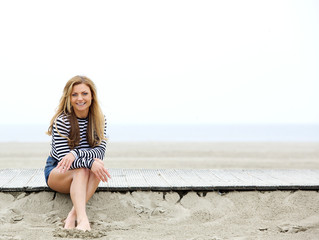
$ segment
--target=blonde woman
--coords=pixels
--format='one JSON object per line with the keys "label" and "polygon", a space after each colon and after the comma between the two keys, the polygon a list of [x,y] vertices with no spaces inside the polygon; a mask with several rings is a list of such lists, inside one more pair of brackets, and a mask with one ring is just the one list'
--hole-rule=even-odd
{"label": "blonde woman", "polygon": [[52,136],[51,148],[50,155],[47,160],[44,172],[47,185],[52,189],[58,192],[65,193],[70,193],[73,206],[66,219],[64,228],[69,229],[76,228],[84,231],[91,230],[89,221],[86,212],[86,203],[93,195],[97,188],[100,181],[106,182],[110,176],[102,161],[104,157],[106,145],[105,131],[106,127],[106,122],[98,102],[96,88],[93,82],[88,78],[84,76],[75,76],[66,83],[58,108],[50,123],[47,134]]}

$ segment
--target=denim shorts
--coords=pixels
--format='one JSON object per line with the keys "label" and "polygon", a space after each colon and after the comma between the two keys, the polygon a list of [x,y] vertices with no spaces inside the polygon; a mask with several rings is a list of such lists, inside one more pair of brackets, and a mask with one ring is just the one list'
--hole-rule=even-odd
{"label": "denim shorts", "polygon": [[50,172],[57,166],[58,162],[58,161],[50,156],[49,156],[46,162],[46,167],[45,165],[44,173],[47,186],[48,184],[48,180]]}

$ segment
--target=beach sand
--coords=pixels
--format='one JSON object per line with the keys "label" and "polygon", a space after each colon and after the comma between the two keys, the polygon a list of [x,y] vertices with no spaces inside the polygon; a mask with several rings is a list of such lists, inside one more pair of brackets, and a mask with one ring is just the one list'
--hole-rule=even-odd
{"label": "beach sand", "polygon": [[[138,239],[190,239],[194,240],[233,239],[319,239],[319,193],[315,191],[288,191],[196,192],[141,192],[137,191],[124,193],[112,192],[97,192],[89,202],[87,208],[87,212],[92,225],[92,231],[83,233],[73,230],[62,230],[63,221],[71,207],[71,202],[68,195],[51,192],[27,193],[23,192],[9,193],[0,192],[0,239]],[[109,143],[105,161],[107,167],[112,168],[195,168],[199,169],[216,168],[225,168],[232,169],[237,168],[252,169],[256,168],[291,169],[319,169],[319,143],[169,143]],[[49,143],[0,143],[0,168],[43,168],[50,148]]]}

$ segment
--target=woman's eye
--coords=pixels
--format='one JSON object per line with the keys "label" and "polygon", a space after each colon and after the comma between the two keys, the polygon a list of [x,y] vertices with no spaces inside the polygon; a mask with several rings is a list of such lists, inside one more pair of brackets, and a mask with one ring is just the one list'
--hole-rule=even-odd
{"label": "woman's eye", "polygon": [[78,95],[76,94],[72,94],[73,97],[76,97]]}
{"label": "woman's eye", "polygon": [[83,95],[87,95],[89,93],[83,93]]}

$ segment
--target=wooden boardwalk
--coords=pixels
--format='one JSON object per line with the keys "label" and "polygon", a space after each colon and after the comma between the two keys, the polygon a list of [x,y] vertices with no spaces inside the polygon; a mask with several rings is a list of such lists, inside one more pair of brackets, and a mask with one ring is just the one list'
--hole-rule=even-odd
{"label": "wooden boardwalk", "polygon": [[[134,191],[138,190],[145,191],[224,191],[247,190],[319,190],[319,170],[271,170],[267,169],[249,170],[209,169],[135,169],[109,169],[112,179],[107,183],[100,183],[98,191]],[[45,182],[43,169],[0,169],[0,191],[5,192],[26,191],[30,192],[39,191],[50,191]]]}

